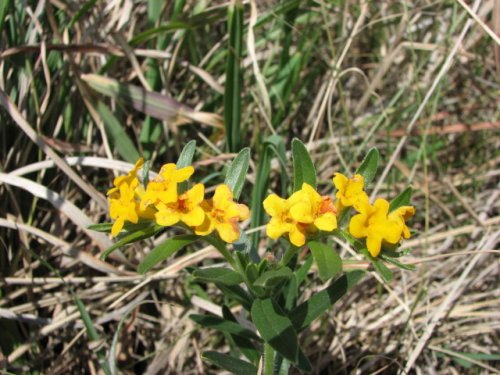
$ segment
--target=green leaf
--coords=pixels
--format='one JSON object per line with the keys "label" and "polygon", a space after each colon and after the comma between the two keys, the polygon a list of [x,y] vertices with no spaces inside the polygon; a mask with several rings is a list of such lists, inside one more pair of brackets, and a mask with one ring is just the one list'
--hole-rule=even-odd
{"label": "green leaf", "polygon": [[239,148],[241,142],[240,135],[241,105],[242,78],[241,75],[241,62],[243,39],[243,31],[244,25],[242,4],[237,0],[228,8],[228,19],[229,41],[227,52],[226,74],[226,78],[224,96],[224,121],[226,132],[226,138],[227,146],[230,152],[236,152]]}
{"label": "green leaf", "polygon": [[227,171],[226,176],[224,183],[230,187],[233,194],[234,199],[237,200],[240,195],[244,185],[248,170],[250,157],[250,149],[247,147],[241,150],[235,158],[231,164]]}
{"label": "green leaf", "polygon": [[176,166],[179,169],[192,165],[193,159],[196,149],[196,140],[191,140],[186,144],[181,152],[177,161]]}
{"label": "green leaf", "polygon": [[150,253],[148,253],[141,263],[138,265],[137,270],[140,274],[144,274],[159,263],[166,259],[174,253],[184,247],[192,243],[200,237],[196,235],[178,235],[167,240],[153,249]]}
{"label": "green leaf", "polygon": [[299,139],[296,138],[292,140],[293,173],[294,181],[294,192],[299,190],[302,188],[302,184],[306,183],[310,185],[316,190],[316,173],[314,165],[310,157],[310,155],[305,146]]}
{"label": "green leaf", "polygon": [[[181,152],[177,161],[176,166],[179,169],[192,165],[193,158],[196,150],[196,140],[191,140],[186,144]],[[178,184],[178,193],[181,194],[185,192],[188,188],[188,181],[184,181]]]}
{"label": "green leaf", "polygon": [[140,155],[133,143],[118,120],[105,104],[101,100],[96,100],[96,109],[103,121],[106,132],[111,142],[112,142],[118,153],[123,159],[131,163],[135,163],[139,159]]}
{"label": "green leaf", "polygon": [[357,169],[355,173],[364,176],[365,186],[369,185],[374,178],[376,174],[379,160],[379,153],[378,149],[374,147],[370,149],[360,165]]}
{"label": "green leaf", "polygon": [[192,314],[188,317],[201,326],[214,329],[232,334],[238,335],[245,338],[259,341],[263,341],[255,333],[241,326],[239,323],[227,320],[214,315],[208,315]]}
{"label": "green leaf", "polygon": [[257,367],[250,363],[226,354],[219,353],[214,351],[206,351],[202,353],[202,357],[207,360],[219,367],[230,372],[234,374],[243,375],[256,375],[258,370]]}
{"label": "green leaf", "polygon": [[0,35],[4,34],[3,33],[3,29],[5,20],[12,1],[10,0],[2,0],[4,1],[0,2]]}
{"label": "green leaf", "polygon": [[[143,221],[135,224],[134,223],[126,222],[124,225],[123,230],[127,232],[134,232],[141,229],[151,226],[151,222],[147,221]],[[87,226],[88,229],[93,230],[99,232],[110,233],[113,225],[113,221],[109,223],[102,223],[94,224]]]}
{"label": "green leaf", "polygon": [[365,275],[365,271],[355,271],[349,272],[333,281],[328,287],[313,295],[311,298],[295,308],[291,313],[290,318],[296,331],[299,332],[308,327],[317,317],[321,316],[324,312],[330,308],[352,288]]}
{"label": "green leaf", "polygon": [[382,253],[382,254],[379,255],[380,258],[402,269],[409,270],[414,270],[416,269],[415,265],[409,264],[405,264],[400,262],[393,257],[388,256]]}
{"label": "green leaf", "polygon": [[410,205],[410,203],[413,191],[411,186],[405,189],[390,202],[389,212],[391,212],[396,209],[400,207]]}
{"label": "green leaf", "polygon": [[393,274],[391,270],[378,258],[374,258],[372,262],[373,265],[378,274],[382,277],[384,281],[388,282],[392,280],[393,278]]}
{"label": "green leaf", "polygon": [[115,250],[120,247],[130,243],[136,242],[150,237],[161,231],[164,227],[156,225],[150,226],[143,229],[140,229],[129,234],[124,236],[113,245],[101,254],[101,259],[104,259]]}
{"label": "green leaf", "polygon": [[318,267],[320,279],[324,282],[336,275],[342,272],[342,260],[336,251],[332,247],[316,241],[313,241],[308,243],[310,249]]}
{"label": "green leaf", "polygon": [[288,317],[284,316],[271,299],[256,299],[252,305],[251,314],[252,320],[264,340],[274,349],[286,358],[296,363],[298,359],[299,350],[297,334],[292,325],[292,323]]}
{"label": "green leaf", "polygon": [[[235,346],[251,361],[254,363],[258,362],[261,356],[259,352],[254,344],[251,340],[241,336],[234,334],[230,334]],[[231,322],[238,323],[236,319],[230,310],[227,306],[223,305],[222,308],[222,314],[224,319]],[[259,337],[259,342],[262,341]]]}
{"label": "green leaf", "polygon": [[237,285],[243,282],[242,276],[238,273],[230,269],[226,268],[218,267],[213,267],[215,268],[197,269],[193,274],[197,281],[219,283],[225,285],[231,286],[232,285]]}
{"label": "green leaf", "polygon": [[265,272],[254,282],[254,285],[270,288],[274,287],[289,279],[294,275],[291,269],[287,267],[284,267],[277,270],[273,270]]}
{"label": "green leaf", "polygon": [[245,310],[250,311],[253,301],[253,297],[244,289],[238,285],[232,285],[230,286],[218,283],[214,284],[220,289],[226,298],[235,300],[241,304],[245,309]]}

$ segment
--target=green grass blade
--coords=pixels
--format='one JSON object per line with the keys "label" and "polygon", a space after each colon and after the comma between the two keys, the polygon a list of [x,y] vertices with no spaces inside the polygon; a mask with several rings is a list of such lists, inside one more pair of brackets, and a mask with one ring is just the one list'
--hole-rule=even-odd
{"label": "green grass blade", "polygon": [[224,96],[224,121],[226,132],[226,141],[229,152],[236,152],[239,148],[241,141],[240,137],[241,105],[242,80],[240,70],[243,40],[243,7],[239,0],[235,0],[228,10],[228,19],[229,41],[226,68],[226,78]]}
{"label": "green grass blade", "polygon": [[140,155],[133,143],[118,120],[105,104],[101,101],[97,99],[96,105],[96,109],[104,123],[106,132],[109,138],[119,155],[125,160],[131,163],[135,163],[139,159]]}

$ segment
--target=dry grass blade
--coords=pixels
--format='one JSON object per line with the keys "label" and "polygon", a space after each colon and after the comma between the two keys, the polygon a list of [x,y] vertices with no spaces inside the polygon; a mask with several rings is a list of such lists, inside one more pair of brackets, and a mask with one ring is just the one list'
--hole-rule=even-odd
{"label": "dry grass blade", "polygon": [[56,163],[59,168],[73,181],[93,199],[104,209],[107,210],[107,204],[106,200],[101,193],[100,193],[92,186],[85,181],[74,171],[67,165],[65,161],[50,148],[41,136],[38,135],[23,117],[15,105],[5,93],[4,91],[0,89],[0,103],[7,111],[16,123],[31,140]]}
{"label": "dry grass blade", "polygon": [[158,119],[172,121],[178,124],[182,124],[189,123],[193,121],[198,122],[216,127],[222,127],[222,120],[220,116],[216,114],[204,112],[199,112],[187,106],[180,103],[168,96],[156,92],[148,91],[143,88],[134,85],[118,83],[118,81],[105,77],[93,74],[81,75],[81,79],[87,83],[95,90],[101,93],[109,96],[117,100],[121,100],[125,103],[129,104],[135,109]]}
{"label": "dry grass blade", "polygon": [[[21,188],[29,192],[36,197],[44,199],[48,201],[59,211],[65,215],[93,240],[99,248],[103,251],[111,246],[112,242],[103,234],[88,229],[86,228],[94,222],[71,202],[55,192],[48,189],[44,186],[24,178],[2,173],[0,173],[0,182]],[[71,248],[67,250],[71,255],[79,259],[89,266],[102,272],[119,273],[121,272],[110,265],[95,258],[93,256],[75,248]]]}

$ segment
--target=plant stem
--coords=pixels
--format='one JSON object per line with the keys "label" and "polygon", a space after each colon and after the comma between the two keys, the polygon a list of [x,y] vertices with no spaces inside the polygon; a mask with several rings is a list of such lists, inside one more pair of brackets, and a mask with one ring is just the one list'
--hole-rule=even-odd
{"label": "plant stem", "polygon": [[263,375],[273,375],[274,369],[274,350],[268,343],[264,343],[264,364]]}

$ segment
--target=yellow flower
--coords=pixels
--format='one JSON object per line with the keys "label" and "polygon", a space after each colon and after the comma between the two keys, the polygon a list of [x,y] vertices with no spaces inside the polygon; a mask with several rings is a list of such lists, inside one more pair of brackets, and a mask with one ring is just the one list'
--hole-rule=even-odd
{"label": "yellow flower", "polygon": [[134,168],[125,176],[119,176],[114,179],[113,183],[114,187],[108,190],[107,194],[108,196],[112,196],[114,194],[118,193],[120,186],[123,184],[131,185],[133,181],[137,180],[137,173],[140,168],[144,165],[144,159],[140,157],[135,164]]}
{"label": "yellow flower", "polygon": [[398,243],[402,237],[409,238],[409,231],[405,223],[405,219],[411,217],[414,212],[414,208],[409,206],[404,206],[388,214],[389,206],[389,202],[384,199],[377,199],[372,206],[367,200],[360,203],[357,208],[360,213],[352,217],[349,226],[349,231],[355,238],[362,238],[366,237],[366,243],[368,250],[374,258],[380,253],[383,242],[394,245]]}
{"label": "yellow flower", "polygon": [[410,238],[410,232],[408,226],[406,225],[406,221],[414,216],[415,212],[415,208],[412,206],[402,206],[389,213],[388,217],[390,221],[400,222],[399,223],[403,227],[402,233],[402,237],[406,239]]}
{"label": "yellow flower", "polygon": [[302,189],[296,192],[289,198],[291,206],[290,211],[291,217],[296,221],[302,224],[313,224],[315,228],[324,231],[332,231],[337,228],[337,224],[336,215],[337,211],[331,199],[327,196],[321,196],[313,187],[306,183],[303,182]]}
{"label": "yellow flower", "polygon": [[242,204],[238,204],[233,201],[233,195],[230,189],[227,185],[219,185],[216,189],[212,199],[203,201],[201,205],[206,214],[203,223],[195,228],[195,233],[199,235],[207,235],[216,230],[221,238],[226,242],[231,243],[237,240],[240,234],[238,226],[238,221],[246,220],[249,216],[249,211],[248,207]]}
{"label": "yellow flower", "polygon": [[341,207],[345,207],[354,206],[361,202],[368,201],[368,197],[364,190],[364,179],[362,175],[356,174],[353,178],[349,179],[341,173],[336,173],[333,178],[333,183],[337,190],[336,197],[341,206]]}
{"label": "yellow flower", "polygon": [[158,176],[148,183],[146,190],[141,198],[141,209],[149,205],[156,205],[159,203],[165,204],[177,202],[177,184],[187,180],[194,172],[194,168],[190,166],[183,168],[177,169],[175,164],[169,163],[162,167]]}
{"label": "yellow flower", "polygon": [[316,231],[317,229],[325,231],[331,231],[337,228],[336,213],[336,209],[330,198],[326,196],[321,196],[309,185],[304,183],[301,190],[294,193],[291,197],[286,200],[273,193],[265,199],[263,203],[265,211],[272,217],[266,227],[266,233],[271,239],[276,239],[287,233],[292,244],[299,247],[305,244],[307,233]]}
{"label": "yellow flower", "polygon": [[176,202],[165,204],[160,202],[155,207],[159,210],[155,215],[157,224],[165,226],[170,226],[182,221],[188,226],[193,227],[201,225],[205,218],[205,212],[200,206],[201,203],[204,197],[204,184],[197,184],[192,188],[178,197]]}
{"label": "yellow flower", "polygon": [[138,212],[139,210],[139,205],[135,198],[135,190],[138,180],[133,180],[131,184],[121,183],[110,199],[110,217],[115,221],[112,227],[111,233],[113,237],[117,235],[124,226],[125,220],[133,223],[137,223],[139,218]]}
{"label": "yellow flower", "polygon": [[291,202],[280,197],[275,194],[271,194],[264,200],[263,204],[265,211],[272,217],[266,227],[266,233],[271,239],[276,239],[287,233],[291,242],[296,246],[302,246],[305,242],[305,226],[298,224],[290,215]]}

